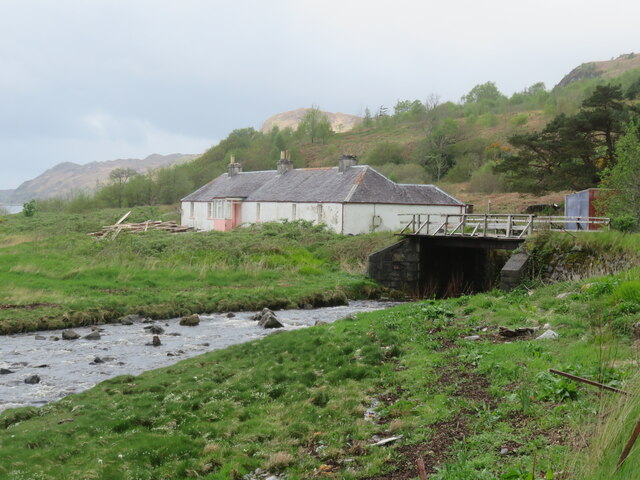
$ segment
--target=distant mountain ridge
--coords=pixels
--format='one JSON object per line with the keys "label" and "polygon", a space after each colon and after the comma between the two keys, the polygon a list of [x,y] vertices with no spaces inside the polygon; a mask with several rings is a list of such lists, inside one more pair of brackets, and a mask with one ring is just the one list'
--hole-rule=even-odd
{"label": "distant mountain ridge", "polygon": [[[285,128],[290,127],[295,130],[310,108],[300,108],[298,109],[277,114],[264,121],[261,131],[266,134],[270,132],[275,125],[281,130]],[[331,125],[334,132],[339,133],[350,131],[356,125],[362,121],[362,118],[355,115],[340,113],[325,112],[321,112],[326,115]]]}
{"label": "distant mountain ridge", "polygon": [[193,159],[198,155],[187,155],[178,153],[167,155],[152,154],[143,159],[121,159],[106,161],[96,161],[81,165],[70,162],[64,162],[56,165],[33,179],[23,182],[16,190],[0,190],[0,202],[7,203],[22,203],[33,198],[42,199],[72,195],[74,193],[84,191],[89,192],[95,190],[97,186],[107,182],[111,171],[117,168],[131,168],[141,173],[155,169],[189,161]]}

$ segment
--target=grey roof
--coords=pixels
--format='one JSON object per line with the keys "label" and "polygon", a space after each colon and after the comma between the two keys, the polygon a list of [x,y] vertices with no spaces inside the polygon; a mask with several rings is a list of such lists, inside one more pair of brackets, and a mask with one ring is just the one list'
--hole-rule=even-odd
{"label": "grey roof", "polygon": [[441,205],[463,205],[463,203],[432,185],[415,185],[397,184],[367,165],[355,165],[340,173],[337,167],[325,168],[294,169],[279,175],[276,170],[270,171],[243,172],[230,176],[226,173],[218,177],[181,200],[185,201],[209,201],[222,198],[242,198],[246,201],[267,202],[354,203],[363,203]]}

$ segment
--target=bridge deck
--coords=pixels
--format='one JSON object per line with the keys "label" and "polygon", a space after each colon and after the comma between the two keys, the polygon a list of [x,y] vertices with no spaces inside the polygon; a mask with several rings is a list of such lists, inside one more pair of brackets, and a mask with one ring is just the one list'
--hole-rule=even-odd
{"label": "bridge deck", "polygon": [[601,217],[551,216],[545,216],[514,214],[400,214],[398,215],[410,217],[405,227],[400,231],[399,235],[408,236],[430,236],[483,237],[513,239],[522,239],[536,232],[545,231],[565,231],[569,230],[592,231],[604,228],[610,229],[610,219]]}

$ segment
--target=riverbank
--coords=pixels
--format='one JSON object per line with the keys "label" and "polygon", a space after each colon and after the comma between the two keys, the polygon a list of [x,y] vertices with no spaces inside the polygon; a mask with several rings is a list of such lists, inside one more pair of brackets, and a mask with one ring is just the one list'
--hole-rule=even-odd
{"label": "riverbank", "polygon": [[[0,410],[28,406],[41,406],[70,394],[84,391],[107,379],[120,375],[137,375],[146,371],[170,365],[187,358],[266,336],[307,327],[320,323],[330,323],[360,312],[378,310],[393,305],[392,302],[366,301],[351,301],[348,305],[315,309],[279,310],[275,313],[283,329],[267,329],[260,327],[253,317],[256,312],[237,312],[221,314],[201,314],[199,325],[180,325],[180,319],[155,321],[141,317],[130,319],[123,324],[109,324],[98,327],[83,327],[70,330],[54,330],[25,334],[0,336],[0,372]],[[73,336],[72,331],[79,338],[65,339]],[[157,344],[153,343],[153,336],[157,336]],[[30,382],[35,374],[37,382]]]}
{"label": "riverbank", "polygon": [[[284,224],[265,224],[228,233],[217,232],[170,234],[155,231],[142,234],[122,234],[113,239],[94,239],[85,234],[116,221],[122,214],[122,210],[102,210],[91,214],[77,215],[38,212],[35,216],[8,215],[0,225],[0,334],[64,328],[113,322],[129,314],[137,314],[158,319],[171,318],[194,313],[307,307],[318,307],[344,304],[350,299],[377,297],[382,290],[363,275],[368,253],[394,242],[392,234],[376,234],[353,237],[336,235],[321,228],[300,222]],[[128,219],[135,222],[151,219],[175,220],[175,213],[151,208],[136,208]]]}
{"label": "riverbank", "polygon": [[[612,402],[620,401],[617,396],[549,374],[548,368],[563,370],[624,389],[633,389],[638,351],[633,329],[640,306],[640,273],[635,269],[620,275],[505,293],[497,292],[446,300],[413,303],[313,328],[287,332],[185,360],[173,366],[134,376],[121,376],[102,383],[88,391],[40,408],[10,410],[0,415],[0,475],[7,479],[30,478],[162,479],[191,478],[223,479],[260,478],[256,470],[290,480],[320,476],[347,479],[417,478],[417,459],[422,458],[431,479],[514,479],[537,478],[632,479],[640,466],[635,455],[615,474],[609,458],[618,456],[633,427],[625,428],[634,416],[634,409],[615,434],[593,439],[592,431],[609,420]],[[556,340],[535,339],[549,329],[558,334]],[[513,336],[498,327],[532,329]],[[588,444],[608,446],[599,453],[589,449]],[[580,465],[589,463],[591,471],[579,471]],[[606,461],[593,463],[604,454]]]}

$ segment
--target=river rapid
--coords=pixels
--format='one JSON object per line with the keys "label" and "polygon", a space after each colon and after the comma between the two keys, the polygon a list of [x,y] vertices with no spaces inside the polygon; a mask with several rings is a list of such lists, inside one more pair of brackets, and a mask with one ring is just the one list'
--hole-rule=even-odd
{"label": "river rapid", "polygon": [[[93,332],[92,327],[73,328],[82,337],[76,340],[62,340],[62,330],[56,330],[16,335],[0,336],[0,370],[7,373],[0,374],[0,411],[10,408],[29,406],[39,406],[88,389],[100,382],[113,377],[126,374],[137,375],[145,371],[171,365],[183,359],[266,336],[278,330],[266,330],[258,326],[256,321],[249,319],[256,312],[236,312],[232,314],[202,314],[200,324],[193,327],[179,325],[179,319],[161,320],[150,323],[136,322],[132,325],[110,324],[97,327],[101,338],[93,340],[82,338]],[[329,307],[310,310],[281,310],[275,312],[285,331],[313,326],[317,321],[330,323],[356,313],[387,308],[396,303],[375,301],[351,301],[347,306]],[[144,328],[153,325],[160,327],[165,331],[158,336],[161,342],[160,346],[151,346],[153,334]],[[40,379],[39,383],[24,383],[32,375],[37,375]]]}

